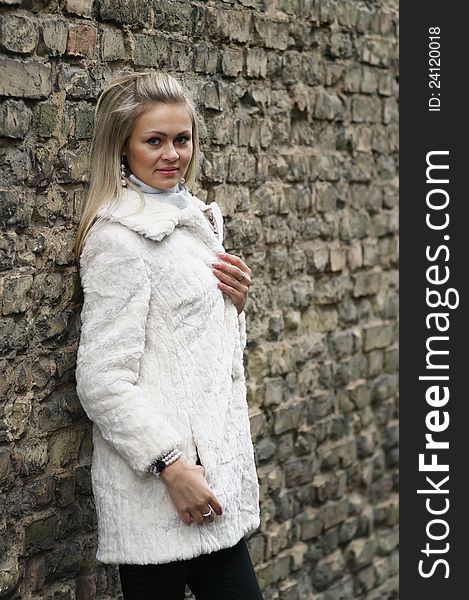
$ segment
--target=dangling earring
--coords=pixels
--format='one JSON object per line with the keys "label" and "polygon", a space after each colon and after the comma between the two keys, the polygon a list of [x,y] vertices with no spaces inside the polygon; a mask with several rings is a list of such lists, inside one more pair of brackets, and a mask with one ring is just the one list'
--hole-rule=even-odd
{"label": "dangling earring", "polygon": [[183,176],[180,180],[181,185],[184,185],[186,180],[185,179]]}
{"label": "dangling earring", "polygon": [[124,158],[124,156],[122,156],[121,159],[121,186],[123,187],[127,187],[127,182],[125,178],[126,176]]}

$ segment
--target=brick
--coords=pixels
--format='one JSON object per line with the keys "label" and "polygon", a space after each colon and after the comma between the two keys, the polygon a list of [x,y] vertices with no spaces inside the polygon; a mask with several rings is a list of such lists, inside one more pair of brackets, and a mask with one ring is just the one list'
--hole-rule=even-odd
{"label": "brick", "polygon": [[342,240],[346,241],[354,239],[360,239],[366,237],[370,232],[372,222],[368,213],[364,211],[350,212],[344,212],[344,213],[340,220],[340,236]]}
{"label": "brick", "polygon": [[248,77],[258,78],[259,77],[265,78],[267,70],[267,55],[264,49],[260,48],[246,48],[246,73]]}
{"label": "brick", "polygon": [[266,428],[266,417],[264,413],[254,408],[250,410],[250,415],[249,413],[251,433],[254,441],[261,438],[261,435],[265,432]]}
{"label": "brick", "polygon": [[379,324],[375,325],[369,325],[364,328],[364,352],[377,348],[385,348],[393,342],[393,328],[391,324]]}
{"label": "brick", "polygon": [[336,502],[331,502],[325,505],[320,509],[319,514],[324,526],[324,529],[328,529],[340,523],[346,519],[348,515],[348,498],[344,498]]}
{"label": "brick", "polygon": [[244,155],[231,153],[229,157],[229,161],[227,181],[232,183],[239,182],[247,182],[255,180],[256,168],[256,164],[255,157],[251,155]]}
{"label": "brick", "polygon": [[14,313],[19,313],[24,312],[31,306],[31,301],[29,292],[31,289],[33,281],[33,275],[23,275],[20,276],[4,278],[2,282],[3,291],[2,294],[2,314],[7,315]]}
{"label": "brick", "polygon": [[78,99],[83,99],[94,98],[97,94],[96,84],[92,77],[89,69],[83,68],[73,65],[61,64],[58,73],[58,87],[59,91],[65,91],[67,98]]}
{"label": "brick", "polygon": [[66,21],[52,20],[49,19],[42,23],[41,37],[38,52],[42,54],[53,56],[59,56],[64,54],[67,46],[68,30],[68,26]]}
{"label": "brick", "polygon": [[5,447],[0,447],[0,482],[4,481],[8,475],[10,470],[10,458],[11,454],[9,449]]}
{"label": "brick", "polygon": [[100,39],[100,51],[102,60],[106,61],[121,60],[126,58],[125,38],[123,32],[116,30],[107,28],[102,31]]}
{"label": "brick", "polygon": [[368,122],[375,123],[381,121],[381,115],[382,113],[380,100],[372,96],[357,95],[352,98],[352,121],[357,122]]}
{"label": "brick", "polygon": [[267,407],[280,405],[283,401],[284,395],[284,390],[285,386],[283,378],[279,377],[273,378],[265,378],[264,383],[264,397],[263,404]]}
{"label": "brick", "polygon": [[37,412],[35,420],[37,425],[41,431],[50,432],[69,425],[75,420],[79,419],[82,415],[82,411],[74,390],[69,389],[62,391],[53,393],[41,402],[40,408]]}
{"label": "brick", "polygon": [[23,150],[19,148],[12,147],[0,148],[0,185],[6,187],[10,185],[23,184],[31,183],[35,175],[32,156],[30,150]]}
{"label": "brick", "polygon": [[59,112],[59,107],[55,104],[48,102],[44,102],[46,103],[41,103],[38,107],[38,133],[40,137],[48,138],[52,136],[57,125]]}
{"label": "brick", "polygon": [[345,71],[344,78],[343,87],[344,91],[354,93],[359,93],[361,86],[362,72],[360,67],[354,66],[353,64]]}
{"label": "brick", "polygon": [[57,170],[57,178],[60,183],[71,183],[73,182],[84,181],[87,173],[88,163],[88,156],[87,149],[82,146],[75,147],[77,148],[70,147],[66,149],[61,153]]}
{"label": "brick", "polygon": [[385,71],[380,71],[378,74],[378,91],[380,95],[389,96],[393,95],[394,89],[394,85],[395,81],[391,72]]}
{"label": "brick", "polygon": [[394,347],[386,348],[384,356],[384,369],[386,373],[393,373],[398,370],[399,362],[399,353],[398,348]]}
{"label": "brick", "polygon": [[87,139],[91,138],[93,133],[94,115],[94,108],[90,105],[85,104],[81,104],[75,107],[75,138],[80,139]]}
{"label": "brick", "polygon": [[327,45],[327,55],[333,59],[343,59],[341,60],[352,58],[354,51],[354,44],[352,36],[350,33],[342,31],[332,31],[328,33],[329,42]]}
{"label": "brick", "polygon": [[365,94],[375,94],[377,90],[378,84],[378,72],[370,67],[365,66],[362,70],[362,74],[360,87],[360,91]]}
{"label": "brick", "polygon": [[313,393],[313,397],[310,402],[309,409],[308,420],[313,423],[319,418],[323,417],[330,413],[333,409],[333,397],[330,391],[322,390],[318,390]]}
{"label": "brick", "polygon": [[222,71],[225,75],[231,77],[235,77],[242,71],[243,67],[244,58],[243,54],[243,50],[238,48],[232,48],[228,47],[223,49],[221,63]]}
{"label": "brick", "polygon": [[306,509],[301,513],[297,515],[296,521],[300,528],[300,539],[303,541],[311,540],[319,536],[323,529],[323,523],[317,510],[311,507],[306,507]]}
{"label": "brick", "polygon": [[116,3],[114,0],[102,0],[99,4],[99,16],[102,21],[113,21],[121,25],[129,25],[133,27],[147,27],[150,23],[151,5],[144,0],[122,0]]}
{"label": "brick", "polygon": [[4,591],[10,595],[17,595],[18,590],[17,589],[24,576],[24,567],[20,565],[18,561],[11,560],[4,564],[5,566],[0,572],[0,590]]}
{"label": "brick", "polygon": [[323,90],[317,92],[314,113],[315,118],[319,119],[339,121],[343,120],[345,109],[343,101],[335,94],[329,93]]}
{"label": "brick", "polygon": [[372,383],[372,397],[373,401],[377,402],[381,402],[392,396],[397,390],[397,385],[396,378],[395,374],[390,375],[386,374],[377,377]]}
{"label": "brick", "polygon": [[64,467],[77,459],[79,448],[80,438],[76,430],[65,429],[63,430],[58,430],[50,440],[49,446],[50,462],[51,467],[54,468]]}
{"label": "brick", "polygon": [[340,275],[328,276],[323,277],[317,282],[316,291],[316,302],[319,304],[330,304],[338,302],[343,298],[349,286],[349,283],[347,277]]}
{"label": "brick", "polygon": [[65,0],[65,8],[67,12],[76,15],[88,18],[92,18],[93,8],[93,0]]}
{"label": "brick", "polygon": [[8,58],[2,58],[0,61],[0,95],[9,97],[42,98],[50,94],[52,85],[51,80],[51,65],[48,63],[43,63],[36,61],[24,61]]}
{"label": "brick", "polygon": [[357,8],[352,5],[348,3],[343,4],[339,4],[337,8],[338,8],[337,18],[340,25],[349,28],[354,28],[356,24],[358,16],[358,12]]}
{"label": "brick", "polygon": [[277,444],[270,439],[262,439],[256,446],[256,453],[257,459],[261,462],[268,460],[273,457],[276,451]]}
{"label": "brick", "polygon": [[342,574],[345,566],[345,562],[341,550],[337,550],[326,557],[319,560],[312,573],[312,577],[316,590],[324,590],[336,579]]}
{"label": "brick", "polygon": [[197,43],[193,45],[194,57],[194,71],[206,74],[213,74],[217,71],[218,59],[218,51],[209,44],[203,41]]}
{"label": "brick", "polygon": [[96,52],[97,34],[97,30],[94,26],[81,23],[77,25],[71,25],[68,33],[67,52],[68,55],[88,58],[94,58]]}
{"label": "brick", "polygon": [[7,100],[0,105],[0,135],[6,137],[21,139],[25,136],[29,129],[31,123],[32,115],[31,110],[27,107],[23,101]]}
{"label": "brick", "polygon": [[285,483],[287,487],[293,487],[310,482],[314,474],[318,471],[319,467],[318,462],[313,458],[304,458],[286,462],[284,466],[285,470]]}
{"label": "brick", "polygon": [[154,36],[150,36],[137,34],[134,36],[135,48],[134,61],[136,65],[143,66],[162,67],[167,59],[171,54],[169,43],[165,39]]}
{"label": "brick", "polygon": [[185,36],[189,36],[200,27],[203,27],[203,17],[205,10],[199,7],[195,7],[190,3],[183,2],[169,3],[165,0],[157,0],[153,2],[155,17],[154,25],[155,29],[167,31],[171,33],[177,31],[179,35]]}
{"label": "brick", "polygon": [[383,123],[387,124],[392,123],[398,122],[399,116],[398,105],[395,98],[385,98],[383,102]]}
{"label": "brick", "polygon": [[0,27],[0,34],[1,46],[5,49],[14,52],[27,54],[32,52],[35,48],[39,39],[38,27],[35,21],[29,17],[21,15],[15,15],[6,13],[1,16]]}
{"label": "brick", "polygon": [[374,38],[368,37],[363,42],[361,57],[362,61],[371,65],[385,67],[389,65],[392,57],[396,56],[396,49],[393,43],[382,38]]}
{"label": "brick", "polygon": [[359,241],[353,240],[351,243],[347,253],[347,262],[350,269],[354,270],[361,267],[363,264],[363,257],[362,246]]}
{"label": "brick", "polygon": [[48,458],[48,449],[47,440],[43,439],[36,439],[29,439],[24,442],[20,449],[20,453],[24,466],[27,475],[41,473],[46,465]]}
{"label": "brick", "polygon": [[382,279],[382,273],[379,271],[362,271],[353,275],[354,282],[353,297],[359,297],[378,294],[380,288]]}
{"label": "brick", "polygon": [[256,571],[256,575],[261,589],[264,589],[273,583],[273,574],[272,576],[273,566],[271,562],[267,562],[261,564],[257,566]]}
{"label": "brick", "polygon": [[207,33],[210,39],[217,39],[225,41],[232,41],[244,43],[250,40],[250,33],[251,15],[250,11],[233,10],[225,8],[217,9],[211,7],[207,9]]}
{"label": "brick", "polygon": [[329,263],[331,271],[334,272],[342,271],[346,265],[346,249],[340,247],[338,243],[334,243],[333,245],[329,245]]}
{"label": "brick", "polygon": [[361,539],[353,540],[347,547],[345,554],[347,565],[351,571],[356,571],[370,564],[378,549],[378,541],[375,539],[369,538],[371,539]]}
{"label": "brick", "polygon": [[397,548],[399,541],[399,535],[398,528],[394,527],[393,529],[380,532],[378,535],[378,553],[381,555],[386,555],[390,553]]}

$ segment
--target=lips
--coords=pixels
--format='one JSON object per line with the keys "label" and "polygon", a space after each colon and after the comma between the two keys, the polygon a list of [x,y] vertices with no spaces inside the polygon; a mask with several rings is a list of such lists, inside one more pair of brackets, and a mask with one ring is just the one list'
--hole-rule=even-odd
{"label": "lips", "polygon": [[175,172],[179,169],[175,168],[171,168],[173,169],[161,169],[157,170],[160,172],[167,173],[169,173]]}

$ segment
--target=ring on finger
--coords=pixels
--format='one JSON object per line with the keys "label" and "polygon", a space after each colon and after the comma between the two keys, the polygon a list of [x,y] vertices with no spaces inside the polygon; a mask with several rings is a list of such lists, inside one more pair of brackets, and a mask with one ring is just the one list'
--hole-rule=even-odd
{"label": "ring on finger", "polygon": [[211,516],[211,515],[213,511],[213,507],[212,509],[211,505],[207,505],[209,506],[209,512],[205,514],[203,512],[202,515],[204,518]]}

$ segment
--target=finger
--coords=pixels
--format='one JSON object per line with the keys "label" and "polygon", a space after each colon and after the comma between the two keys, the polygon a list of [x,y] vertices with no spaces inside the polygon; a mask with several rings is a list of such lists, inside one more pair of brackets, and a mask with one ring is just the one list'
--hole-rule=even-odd
{"label": "finger", "polygon": [[219,515],[219,516],[223,514],[223,510],[221,505],[215,496],[210,500],[210,504],[217,515]]}
{"label": "finger", "polygon": [[209,504],[206,511],[205,509],[202,513],[203,518],[204,517],[205,522],[213,522],[215,518],[216,514],[212,507]]}
{"label": "finger", "polygon": [[219,281],[217,285],[221,290],[221,291],[225,293],[232,299],[235,304],[240,303],[243,301],[245,294],[236,289],[229,285]]}
{"label": "finger", "polygon": [[218,257],[225,263],[223,264],[228,264],[232,265],[236,268],[241,272],[245,273],[250,276],[253,274],[249,266],[238,256],[232,254],[224,253],[218,253]]}
{"label": "finger", "polygon": [[194,521],[198,523],[200,525],[204,523],[204,518],[201,512],[202,511],[194,511],[191,513]]}
{"label": "finger", "polygon": [[217,256],[222,259],[236,266],[250,275],[251,274],[251,270],[246,264],[239,256],[231,254],[225,252],[217,253]]}
{"label": "finger", "polygon": [[248,275],[241,279],[241,277],[236,273],[229,273],[224,271],[220,269],[214,269],[213,271],[217,278],[225,283],[232,285],[236,289],[245,293],[247,293],[248,289],[251,284],[251,280]]}
{"label": "finger", "polygon": [[180,513],[180,515],[183,521],[186,525],[190,525],[192,522],[192,518],[190,513],[186,511]]}
{"label": "finger", "polygon": [[213,268],[213,272],[217,277],[223,276],[227,276],[232,278],[236,282],[241,282],[245,285],[249,287],[252,283],[252,279],[251,275],[247,270],[231,265],[227,263],[220,263],[216,262],[212,264]]}

